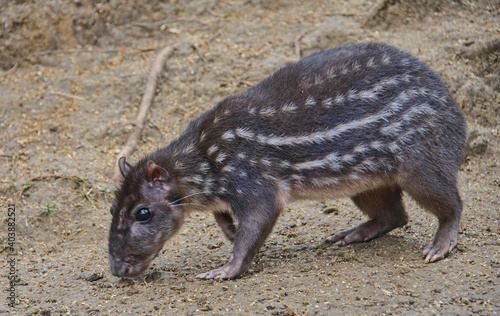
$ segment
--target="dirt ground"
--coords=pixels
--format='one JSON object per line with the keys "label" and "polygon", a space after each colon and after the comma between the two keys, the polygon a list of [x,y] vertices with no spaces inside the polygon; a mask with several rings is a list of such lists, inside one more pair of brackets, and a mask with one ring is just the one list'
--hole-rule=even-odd
{"label": "dirt ground", "polygon": [[[169,314],[315,315],[466,314],[500,315],[500,56],[498,52],[465,59],[459,53],[476,49],[484,43],[500,38],[500,6],[497,0],[418,1],[389,0],[375,12],[376,1],[362,0],[319,1],[252,0],[138,1],[57,0],[23,1],[0,0],[0,133],[1,281],[0,314],[82,315]],[[111,218],[109,210],[113,197],[112,166],[131,129],[153,60],[162,47],[180,41],[186,41],[167,62],[143,135],[131,162],[174,139],[188,122],[223,98],[252,86],[285,64],[296,60],[294,42],[298,35],[303,56],[324,48],[362,40],[387,42],[418,56],[443,76],[469,121],[470,143],[458,178],[464,205],[459,245],[448,258],[432,264],[424,264],[421,251],[431,240],[438,222],[409,199],[405,199],[411,221],[405,226],[373,241],[340,248],[323,243],[326,235],[364,220],[349,199],[299,202],[288,205],[274,231],[257,256],[249,271],[238,279],[225,282],[195,279],[195,275],[224,265],[231,256],[231,244],[223,236],[210,214],[193,213],[179,234],[167,243],[163,252],[139,279],[119,279],[110,274],[107,253],[107,236]],[[15,307],[8,306],[10,266],[15,264]],[[9,243],[9,227],[15,227],[15,243]],[[15,205],[15,216],[9,216],[9,204]]]}

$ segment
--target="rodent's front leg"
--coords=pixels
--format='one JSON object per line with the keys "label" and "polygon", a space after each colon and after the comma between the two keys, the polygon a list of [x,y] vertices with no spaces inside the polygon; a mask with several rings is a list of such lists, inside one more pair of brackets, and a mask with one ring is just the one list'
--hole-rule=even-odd
{"label": "rodent's front leg", "polygon": [[198,275],[197,278],[208,279],[231,279],[237,277],[246,271],[260,248],[271,231],[280,213],[280,208],[271,205],[276,205],[276,203],[265,204],[261,199],[251,210],[245,210],[235,214],[240,214],[239,221],[234,242],[233,254],[232,258],[227,264],[220,268],[204,273]]}

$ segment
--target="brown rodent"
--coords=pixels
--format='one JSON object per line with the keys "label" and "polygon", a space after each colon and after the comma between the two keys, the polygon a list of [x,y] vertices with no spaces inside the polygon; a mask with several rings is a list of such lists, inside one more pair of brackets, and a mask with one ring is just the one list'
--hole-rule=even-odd
{"label": "brown rodent", "polygon": [[109,235],[109,251],[112,274],[130,278],[141,274],[159,253],[163,245],[182,226],[186,212],[193,210],[211,210],[227,237],[234,242],[233,257],[224,267],[197,276],[201,278],[234,278],[246,271],[255,255],[271,231],[286,202],[292,199],[349,196],[370,219],[361,225],[329,235],[326,240],[342,245],[369,240],[406,224],[408,219],[401,200],[402,191],[406,192],[428,211],[437,217],[439,226],[433,241],[424,251],[426,263],[445,257],[457,243],[462,204],[456,185],[456,176],[466,140],[466,124],[462,112],[452,98],[440,77],[427,66],[412,56],[393,47],[377,43],[359,43],[323,50],[284,67],[250,89],[225,99],[190,123],[182,134],[168,145],[146,156],[133,166],[121,158],[119,164],[123,179],[111,210],[113,217]]}

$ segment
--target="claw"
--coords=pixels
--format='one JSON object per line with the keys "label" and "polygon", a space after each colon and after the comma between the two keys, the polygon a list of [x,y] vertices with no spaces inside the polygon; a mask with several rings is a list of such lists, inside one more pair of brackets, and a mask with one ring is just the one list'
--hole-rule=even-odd
{"label": "claw", "polygon": [[197,275],[197,278],[204,279],[220,279],[218,280],[227,279],[231,279],[237,277],[241,272],[241,267],[237,266],[234,266],[230,264],[228,264],[220,268]]}
{"label": "claw", "polygon": [[396,227],[396,225],[392,225],[385,223],[380,223],[374,220],[370,220],[356,227],[339,231],[326,237],[326,241],[334,243],[338,246],[342,246],[350,244],[356,242],[365,242],[373,239],[377,237],[381,236],[390,231]]}
{"label": "claw", "polygon": [[[425,257],[425,263],[431,263],[442,259],[446,257],[454,248],[457,242],[453,239],[443,242],[441,242],[435,241],[429,245],[426,249],[424,249],[423,253]],[[449,246],[447,248],[446,245],[448,242]]]}
{"label": "claw", "polygon": [[224,274],[219,270],[222,270],[222,268],[218,269],[216,269],[208,272],[202,273],[196,276],[197,278],[204,279],[221,279],[225,278],[221,275]]}

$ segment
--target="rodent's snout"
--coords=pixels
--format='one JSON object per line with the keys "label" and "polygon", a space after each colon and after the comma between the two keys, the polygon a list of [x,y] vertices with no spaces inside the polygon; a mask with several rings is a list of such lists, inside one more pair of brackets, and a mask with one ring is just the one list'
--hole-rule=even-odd
{"label": "rodent's snout", "polygon": [[110,268],[111,272],[114,276],[121,277],[128,277],[132,269],[131,265],[127,263],[117,262],[111,258],[110,259]]}
{"label": "rodent's snout", "polygon": [[114,276],[121,277],[134,277],[138,276],[142,273],[148,268],[152,261],[152,259],[135,265],[123,261],[119,259],[114,258],[110,255],[110,268],[111,272]]}

